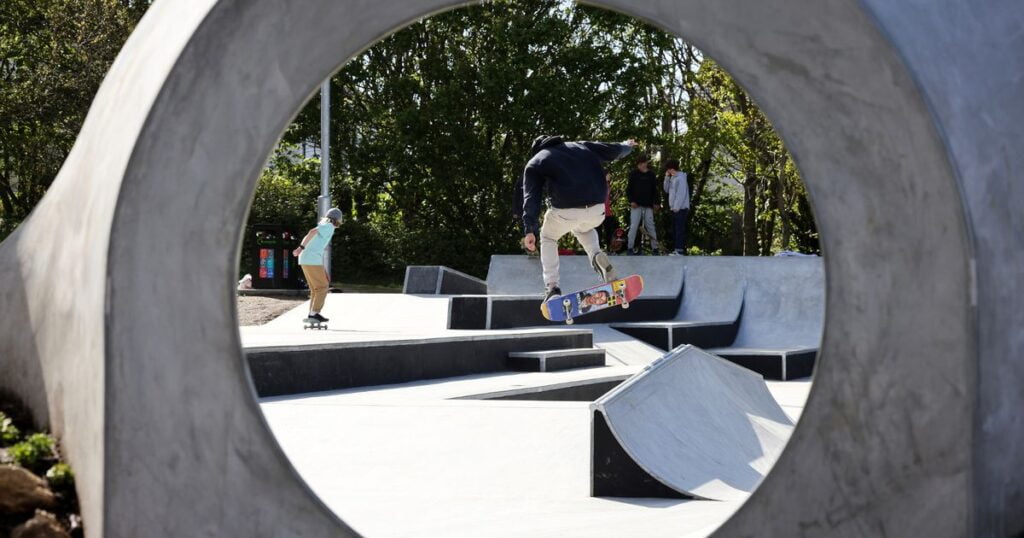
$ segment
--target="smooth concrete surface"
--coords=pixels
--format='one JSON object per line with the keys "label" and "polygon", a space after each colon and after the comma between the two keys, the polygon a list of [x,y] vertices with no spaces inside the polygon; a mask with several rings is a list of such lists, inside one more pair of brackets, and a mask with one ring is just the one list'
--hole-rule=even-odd
{"label": "smooth concrete surface", "polygon": [[973,343],[978,360],[963,365],[962,374],[973,386],[971,393],[977,398],[973,409],[972,506],[973,531],[979,536],[1008,536],[1024,532],[1024,400],[1024,256],[1024,151],[1024,100],[1021,96],[1024,68],[1024,4],[1016,0],[989,0],[981,3],[956,0],[898,2],[863,0],[884,32],[899,50],[926,99],[955,168],[969,222],[971,247],[971,279],[966,285],[973,306],[977,337]]}
{"label": "smooth concrete surface", "polygon": [[444,266],[407,266],[403,287],[403,293],[410,294],[458,295],[487,294],[487,283],[475,277]]}
{"label": "smooth concrete surface", "polygon": [[[711,349],[717,354],[741,353],[745,350],[782,354],[799,350],[816,350],[820,344],[825,308],[823,262],[818,257],[750,257],[700,256],[685,258],[685,274],[682,299],[676,314],[671,320],[613,323],[613,327],[660,345],[669,350],[681,344],[692,344]],[[741,348],[734,352],[729,347]]]}
{"label": "smooth concrete surface", "polygon": [[[637,274],[644,278],[644,289],[642,297],[650,299],[671,299],[678,296],[682,286],[683,270],[683,258],[668,256],[612,256],[611,261],[616,273],[621,277]],[[491,259],[486,282],[489,295],[532,296],[544,296],[544,285],[539,258],[522,255],[493,255]],[[580,290],[597,285],[602,282],[585,255],[560,256],[560,286],[563,291]]]}
{"label": "smooth concrete surface", "polygon": [[[825,316],[825,277],[821,258],[811,257],[773,257],[769,258],[725,258],[717,266],[728,265],[743,272],[745,279],[743,306],[737,335],[730,347],[735,348],[777,349],[782,350],[816,348],[820,346]],[[719,261],[709,258],[705,261]]]}
{"label": "smooth concrete surface", "polygon": [[[271,426],[289,457],[319,496],[364,535],[376,537],[524,537],[671,537],[707,535],[738,507],[737,502],[648,499],[591,498],[589,494],[589,402],[478,400],[545,391],[596,381],[624,380],[639,367],[612,367],[547,373],[495,374],[261,400]],[[786,387],[785,393],[798,412],[808,385]]]}
{"label": "smooth concrete surface", "polygon": [[759,376],[692,346],[683,346],[655,362],[593,403],[590,408],[601,413],[618,443],[641,468],[664,485],[689,496],[714,500],[743,500],[753,491],[775,463],[794,426]]}
{"label": "smooth concrete surface", "polygon": [[[357,331],[379,331],[385,329],[417,332],[446,330],[449,326],[450,301],[448,297],[415,295],[395,293],[382,294],[366,293],[332,293],[326,298],[322,314],[329,319],[328,327]],[[308,301],[269,322],[265,326],[285,331],[294,330],[302,331],[302,322],[309,313],[309,305]]]}
{"label": "smooth concrete surface", "polygon": [[[641,17],[690,40],[737,78],[772,120],[800,168],[814,207],[825,256],[827,321],[813,390],[801,421],[774,469],[737,514],[717,531],[720,536],[1016,534],[1024,529],[1019,505],[1024,484],[1022,407],[1024,294],[1022,289],[1024,176],[1024,106],[1019,97],[1024,4],[1008,0],[968,3],[954,1],[800,0],[774,4],[753,0],[602,0],[599,5]],[[354,534],[310,493],[279,450],[252,398],[233,318],[238,245],[258,171],[294,113],[337,66],[383,36],[419,17],[461,4],[447,0],[384,1],[310,0],[300,9],[282,0],[158,0],[144,18],[107,75],[63,169],[29,219],[0,246],[1,388],[21,397],[60,439],[73,467],[89,537],[153,535],[340,536]],[[54,267],[61,268],[61,286],[53,285]]]}
{"label": "smooth concrete surface", "polygon": [[[731,257],[686,256],[684,264],[684,290],[682,300],[674,321],[687,322],[733,322],[738,319],[743,305],[747,274],[741,271],[739,265],[747,260],[743,258]],[[750,259],[750,262],[763,267],[777,267],[776,274],[787,270],[785,266],[778,266],[774,258],[759,258]]]}

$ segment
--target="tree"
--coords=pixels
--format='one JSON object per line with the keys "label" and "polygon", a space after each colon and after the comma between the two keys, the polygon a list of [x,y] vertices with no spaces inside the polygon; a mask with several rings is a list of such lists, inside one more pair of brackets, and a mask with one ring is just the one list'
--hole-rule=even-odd
{"label": "tree", "polygon": [[4,0],[0,5],[0,239],[9,234],[28,214],[52,182],[76,138],[95,93],[119,50],[148,6],[149,1],[107,0]]}

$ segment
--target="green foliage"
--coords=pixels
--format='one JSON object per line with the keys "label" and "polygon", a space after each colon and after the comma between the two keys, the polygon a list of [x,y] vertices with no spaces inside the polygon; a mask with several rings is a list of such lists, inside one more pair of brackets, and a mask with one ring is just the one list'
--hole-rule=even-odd
{"label": "green foliage", "polygon": [[37,469],[41,463],[54,457],[54,442],[53,438],[46,434],[40,433],[36,433],[29,436],[23,441],[13,445],[7,450],[14,462],[28,469],[33,470]]}
{"label": "green foliage", "polygon": [[149,1],[103,0],[2,0],[0,4],[0,240],[10,233],[27,215],[51,183],[73,144],[94,96],[111,63],[148,5]]}
{"label": "green foliage", "polygon": [[10,418],[4,413],[0,412],[0,446],[8,446],[18,441],[21,435],[21,433]]}
{"label": "green foliage", "polygon": [[281,144],[275,151],[258,180],[246,227],[244,231],[240,263],[240,273],[251,272],[256,265],[254,225],[280,225],[297,235],[296,244],[308,230],[317,224],[316,200],[320,190],[319,159],[304,157],[300,146]]}
{"label": "green foliage", "polygon": [[[818,237],[800,175],[770,123],[738,84],[693,46],[643,22],[617,13],[558,0],[494,0],[423,19],[380,41],[332,77],[332,200],[345,212],[346,224],[334,237],[334,278],[399,281],[406,264],[441,263],[483,277],[491,253],[519,253],[519,224],[513,220],[511,204],[531,140],[539,134],[561,134],[570,139],[640,140],[640,150],[680,161],[693,190],[688,242],[705,252],[762,255],[785,249],[818,252]],[[103,75],[150,2],[146,0],[5,0],[0,3],[0,240],[16,227],[43,194],[68,153]],[[280,224],[300,235],[316,224],[315,200],[319,192],[319,160],[306,150],[319,139],[319,99],[314,99],[298,115],[259,178],[243,242],[242,273],[254,267],[253,224]],[[613,208],[621,223],[629,224],[625,185],[631,159],[613,165]],[[656,218],[660,238],[670,239],[669,213],[663,210]]]}
{"label": "green foliage", "polygon": [[69,466],[64,463],[57,463],[52,466],[46,471],[45,476],[48,481],[53,488],[59,491],[67,491],[74,487],[74,474]]}

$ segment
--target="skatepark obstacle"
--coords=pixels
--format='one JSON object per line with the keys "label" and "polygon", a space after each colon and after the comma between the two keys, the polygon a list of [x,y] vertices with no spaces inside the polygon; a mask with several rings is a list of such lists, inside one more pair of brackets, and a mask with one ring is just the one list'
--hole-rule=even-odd
{"label": "skatepark obstacle", "polygon": [[[1024,361],[1024,243],[1024,151],[1024,103],[1019,96],[1019,73],[1024,72],[1024,6],[1018,0],[902,2],[883,0],[603,0],[594,4],[642,18],[691,41],[728,70],[760,104],[799,164],[814,206],[826,258],[826,323],[815,384],[800,422],[772,471],[716,536],[1012,535],[1024,530],[1024,426]],[[30,218],[0,245],[1,389],[17,394],[58,437],[77,475],[76,482],[88,536],[355,536],[307,489],[275,443],[254,400],[235,325],[234,285],[239,239],[260,167],[297,109],[340,64],[412,20],[464,4],[448,0],[308,0],[300,8],[281,0],[157,0],[115,61],[57,178]],[[54,285],[53,268],[62,269],[61,286]]]}
{"label": "skatepark obstacle", "polygon": [[[592,462],[592,490],[594,495],[617,497],[621,496],[656,497],[665,486],[688,497],[718,500],[741,500],[750,494],[775,462],[792,430],[792,423],[770,393],[759,375],[691,346],[682,346],[652,364],[593,403]],[[616,461],[629,457],[633,462]]]}

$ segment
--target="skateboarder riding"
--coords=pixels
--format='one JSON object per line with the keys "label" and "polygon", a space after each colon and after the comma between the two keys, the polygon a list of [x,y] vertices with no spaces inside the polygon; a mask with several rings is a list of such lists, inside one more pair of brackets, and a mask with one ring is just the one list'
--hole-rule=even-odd
{"label": "skateboarder riding", "polygon": [[324,265],[324,251],[329,244],[336,228],[340,226],[342,221],[342,211],[337,208],[330,208],[315,228],[310,229],[297,248],[293,250],[293,255],[297,256],[299,264],[304,274],[310,290],[310,312],[306,320],[321,323],[327,322],[328,318],[323,317],[320,312],[324,305],[330,284],[330,280]]}
{"label": "skateboarder riding", "polygon": [[[545,301],[562,293],[559,287],[559,261],[557,247],[559,239],[567,233],[573,233],[584,249],[594,269],[606,283],[616,279],[607,254],[601,251],[596,227],[604,221],[607,186],[603,164],[627,156],[636,144],[632,139],[622,144],[593,142],[566,142],[558,136],[540,136],[534,140],[523,176],[523,205],[524,245],[530,252],[536,249],[536,234],[540,233],[540,249],[545,287]],[[538,221],[545,185],[550,202],[541,227]]]}

